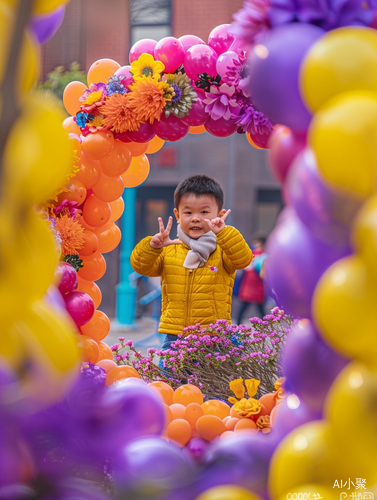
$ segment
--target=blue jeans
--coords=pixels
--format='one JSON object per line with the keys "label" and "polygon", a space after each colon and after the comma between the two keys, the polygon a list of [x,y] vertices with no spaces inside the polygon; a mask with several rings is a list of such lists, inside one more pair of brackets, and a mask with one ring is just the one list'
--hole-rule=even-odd
{"label": "blue jeans", "polygon": [[[177,335],[167,334],[165,334],[165,338],[161,347],[162,352],[163,351],[169,349],[172,343],[176,341],[178,339]],[[159,363],[159,367],[162,369],[164,369],[163,364],[161,359],[160,357]]]}

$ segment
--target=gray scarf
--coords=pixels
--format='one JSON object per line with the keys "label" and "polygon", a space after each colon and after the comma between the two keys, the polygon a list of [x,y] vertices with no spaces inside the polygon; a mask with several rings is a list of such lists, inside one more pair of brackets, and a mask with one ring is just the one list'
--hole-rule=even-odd
{"label": "gray scarf", "polygon": [[180,224],[178,224],[178,236],[180,240],[190,248],[190,249],[183,264],[183,266],[189,269],[195,269],[199,267],[204,267],[204,266],[208,259],[210,254],[216,249],[217,239],[216,235],[211,231],[208,232],[201,236],[197,239],[193,239],[188,236],[181,228]]}

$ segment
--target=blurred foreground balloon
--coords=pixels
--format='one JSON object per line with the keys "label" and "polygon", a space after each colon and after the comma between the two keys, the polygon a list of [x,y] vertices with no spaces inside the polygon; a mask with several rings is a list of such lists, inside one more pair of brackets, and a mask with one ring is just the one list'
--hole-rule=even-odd
{"label": "blurred foreground balloon", "polygon": [[30,22],[30,28],[38,40],[39,44],[43,44],[53,36],[57,31],[61,25],[63,21],[66,7],[62,6],[57,9],[47,14],[41,15],[37,15],[33,16]]}

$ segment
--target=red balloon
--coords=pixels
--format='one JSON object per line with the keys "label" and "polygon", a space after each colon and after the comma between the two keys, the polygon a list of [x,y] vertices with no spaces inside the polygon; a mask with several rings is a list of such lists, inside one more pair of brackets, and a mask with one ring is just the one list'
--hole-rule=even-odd
{"label": "red balloon", "polygon": [[209,118],[209,114],[205,110],[205,104],[203,101],[206,97],[202,93],[197,92],[197,101],[193,103],[192,107],[190,110],[188,115],[181,118],[182,122],[190,126],[199,126],[204,124]]}
{"label": "red balloon", "polygon": [[128,138],[134,142],[141,143],[145,143],[151,140],[155,135],[155,133],[152,125],[148,122],[141,124],[139,130],[137,131],[131,131],[127,132],[127,134]]}
{"label": "red balloon", "polygon": [[214,121],[211,117],[204,125],[205,129],[212,135],[216,137],[226,137],[232,135],[237,129],[237,125],[231,120],[225,120],[224,117]]}
{"label": "red balloon", "polygon": [[78,285],[77,274],[74,268],[69,263],[63,262],[56,267],[55,274],[59,282],[58,288],[61,293],[64,294],[71,292],[77,289]]}
{"label": "red balloon", "polygon": [[173,142],[181,139],[188,133],[189,127],[180,119],[171,114],[166,118],[164,114],[162,114],[159,121],[155,121],[153,125],[154,130],[157,135],[161,138],[165,140]]}
{"label": "red balloon", "polygon": [[73,291],[68,293],[63,296],[67,310],[71,317],[78,327],[85,325],[93,317],[95,310],[94,302],[91,297],[87,293],[77,291]]}
{"label": "red balloon", "polygon": [[288,173],[290,167],[294,159],[301,150],[305,148],[306,144],[306,133],[293,132],[290,128],[282,125],[277,126],[275,126],[270,136],[268,145],[270,149],[268,156],[271,169],[274,175],[279,182],[283,184]]}

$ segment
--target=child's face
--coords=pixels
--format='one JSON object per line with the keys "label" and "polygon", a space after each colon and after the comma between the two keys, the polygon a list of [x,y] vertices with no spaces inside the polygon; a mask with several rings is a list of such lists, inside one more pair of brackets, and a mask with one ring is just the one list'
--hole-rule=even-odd
{"label": "child's face", "polygon": [[191,238],[196,239],[209,231],[210,229],[204,219],[212,220],[216,217],[221,216],[225,213],[225,209],[219,210],[215,198],[210,195],[203,195],[197,196],[193,194],[188,194],[183,196],[182,197],[178,209],[174,208],[174,213],[178,222],[185,233]]}

